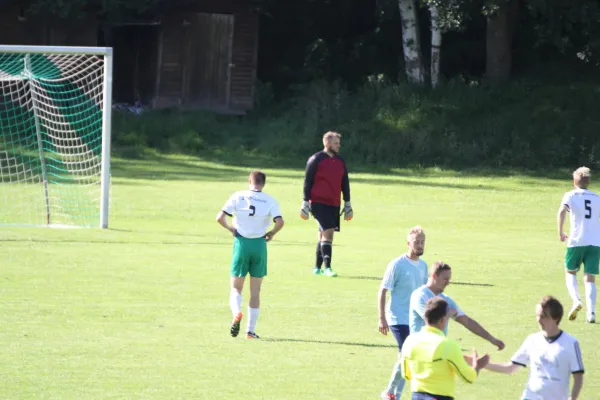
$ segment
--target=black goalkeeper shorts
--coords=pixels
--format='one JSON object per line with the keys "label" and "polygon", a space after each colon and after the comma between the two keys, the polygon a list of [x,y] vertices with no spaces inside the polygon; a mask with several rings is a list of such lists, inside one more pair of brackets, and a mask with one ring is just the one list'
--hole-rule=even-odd
{"label": "black goalkeeper shorts", "polygon": [[340,207],[333,206],[320,203],[311,203],[311,211],[313,216],[318,222],[320,231],[331,229],[333,229],[338,232],[340,231]]}

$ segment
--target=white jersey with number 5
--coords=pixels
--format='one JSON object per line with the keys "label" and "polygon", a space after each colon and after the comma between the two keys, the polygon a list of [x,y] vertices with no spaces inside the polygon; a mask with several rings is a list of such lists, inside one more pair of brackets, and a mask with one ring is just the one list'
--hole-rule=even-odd
{"label": "white jersey with number 5", "polygon": [[561,204],[565,204],[570,212],[570,232],[568,242],[568,247],[587,246],[600,246],[600,197],[595,193],[586,189],[575,189],[564,194]]}
{"label": "white jersey with number 5", "polygon": [[260,191],[245,190],[234,193],[227,201],[221,210],[228,215],[233,217],[233,225],[239,234],[246,238],[259,238],[265,236],[269,227],[274,219],[281,216],[281,214],[278,203],[272,196]]}

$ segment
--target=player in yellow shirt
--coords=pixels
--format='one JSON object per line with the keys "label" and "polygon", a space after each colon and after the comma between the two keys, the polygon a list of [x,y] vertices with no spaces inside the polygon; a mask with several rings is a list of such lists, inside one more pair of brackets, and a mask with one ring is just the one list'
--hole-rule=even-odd
{"label": "player in yellow shirt", "polygon": [[401,365],[403,378],[411,381],[412,400],[454,400],[455,377],[458,376],[467,383],[473,383],[481,369],[487,365],[490,356],[486,355],[479,357],[475,349],[471,358],[471,365],[469,365],[463,356],[459,345],[453,340],[447,338],[443,331],[448,321],[449,310],[448,303],[444,298],[434,297],[427,301],[425,316],[426,325],[417,333],[410,335],[403,344],[402,351]]}

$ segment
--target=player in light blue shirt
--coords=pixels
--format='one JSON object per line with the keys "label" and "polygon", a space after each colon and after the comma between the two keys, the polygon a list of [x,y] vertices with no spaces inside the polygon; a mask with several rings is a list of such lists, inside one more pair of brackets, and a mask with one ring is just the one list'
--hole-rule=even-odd
{"label": "player in light blue shirt", "polygon": [[[419,226],[415,226],[408,231],[407,238],[408,249],[407,253],[391,261],[388,265],[380,287],[378,296],[379,322],[379,331],[386,336],[390,330],[398,343],[399,352],[409,332],[409,314],[410,300],[412,292],[427,281],[427,264],[419,257],[424,253],[425,237],[423,229]],[[383,400],[399,399],[405,382],[401,375],[400,363],[398,361],[394,367],[391,379],[386,389],[381,395]],[[386,294],[390,290],[390,301],[386,308]]]}
{"label": "player in light blue shirt", "polygon": [[[488,332],[476,321],[467,316],[450,297],[443,293],[451,278],[451,267],[442,261],[438,261],[431,265],[429,277],[426,284],[415,290],[412,294],[410,300],[410,307],[409,318],[410,334],[419,332],[425,324],[424,320],[424,316],[427,300],[437,296],[443,297],[449,303],[450,317],[473,333],[488,341],[501,350],[506,346],[501,340],[497,339]],[[447,324],[443,332],[447,335]]]}

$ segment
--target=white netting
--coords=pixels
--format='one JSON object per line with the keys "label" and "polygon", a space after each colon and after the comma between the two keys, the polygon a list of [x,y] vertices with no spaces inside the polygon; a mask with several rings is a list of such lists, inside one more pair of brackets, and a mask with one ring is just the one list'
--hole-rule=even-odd
{"label": "white netting", "polygon": [[0,225],[43,225],[98,226],[101,200],[102,128],[103,108],[104,56],[90,55],[0,53]]}

